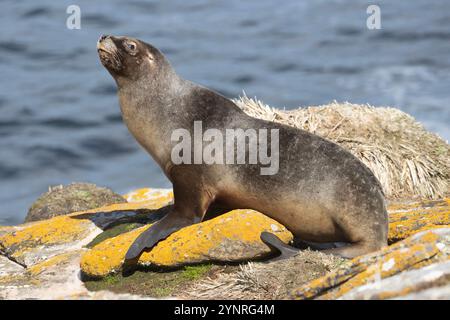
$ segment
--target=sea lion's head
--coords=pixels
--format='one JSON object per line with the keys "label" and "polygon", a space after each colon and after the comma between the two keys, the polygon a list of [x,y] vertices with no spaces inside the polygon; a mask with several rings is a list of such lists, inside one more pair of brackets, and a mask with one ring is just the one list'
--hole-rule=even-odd
{"label": "sea lion's head", "polygon": [[167,61],[160,51],[151,45],[137,39],[128,37],[118,37],[106,35],[102,35],[97,42],[97,49],[100,60],[103,65],[118,82],[123,79],[133,80],[137,80],[144,77],[157,76],[163,67],[170,68]]}

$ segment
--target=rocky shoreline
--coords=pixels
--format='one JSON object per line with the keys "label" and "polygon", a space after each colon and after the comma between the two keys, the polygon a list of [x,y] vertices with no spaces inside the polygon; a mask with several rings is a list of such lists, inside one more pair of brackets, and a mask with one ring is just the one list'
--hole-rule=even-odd
{"label": "rocky shoreline", "polygon": [[[270,257],[272,253],[259,239],[259,234],[263,231],[275,232],[284,242],[292,241],[292,234],[277,222],[257,212],[250,210],[235,210],[213,219],[180,230],[159,243],[154,249],[143,254],[133,269],[138,270],[149,277],[176,272],[186,266],[212,264],[219,266],[229,264],[236,266],[231,272],[208,272],[184,282],[184,292],[166,292],[171,298],[227,299],[239,298],[318,299],[345,299],[450,298],[449,246],[450,242],[450,198],[438,200],[390,204],[389,246],[377,252],[348,261],[338,260],[331,256],[307,250],[290,261],[273,262],[268,264],[259,261]],[[154,298],[146,294],[140,294],[139,289],[116,291],[113,284],[107,285],[112,277],[123,276],[125,251],[134,239],[149,226],[144,223],[151,223],[152,215],[157,209],[171,205],[173,198],[172,191],[167,189],[140,189],[125,195],[127,203],[120,203],[11,227],[0,227],[0,299],[127,299]],[[86,288],[85,281],[105,282],[101,291],[91,291]],[[113,234],[106,234],[121,225],[127,227]],[[299,277],[298,273],[305,273],[305,277]],[[273,292],[283,292],[277,296]],[[270,281],[271,277],[279,282]]]}

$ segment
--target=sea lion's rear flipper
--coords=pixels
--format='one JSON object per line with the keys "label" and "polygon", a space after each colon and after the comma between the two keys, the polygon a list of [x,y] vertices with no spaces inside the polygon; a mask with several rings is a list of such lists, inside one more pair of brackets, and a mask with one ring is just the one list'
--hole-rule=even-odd
{"label": "sea lion's rear flipper", "polygon": [[275,235],[269,232],[262,232],[260,236],[260,239],[273,250],[280,252],[280,255],[270,260],[270,262],[275,261],[286,259],[287,259],[294,256],[298,254],[300,250],[296,248],[290,246],[286,244],[279,238]]}

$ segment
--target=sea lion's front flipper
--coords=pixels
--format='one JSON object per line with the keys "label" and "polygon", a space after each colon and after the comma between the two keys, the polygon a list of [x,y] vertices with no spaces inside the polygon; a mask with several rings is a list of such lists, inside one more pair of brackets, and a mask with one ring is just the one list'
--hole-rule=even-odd
{"label": "sea lion's front flipper", "polygon": [[172,212],[154,224],[149,228],[138,236],[128,250],[125,257],[125,260],[131,260],[137,258],[145,249],[149,249],[153,247],[159,241],[164,239],[174,232],[180,229],[193,223],[194,222],[184,219],[176,219],[176,213]]}
{"label": "sea lion's front flipper", "polygon": [[260,239],[267,245],[272,249],[276,250],[276,251],[280,252],[280,255],[270,260],[270,262],[275,261],[286,259],[287,259],[294,256],[298,254],[300,250],[296,248],[290,246],[286,244],[274,234],[267,232],[262,232],[260,236]]}
{"label": "sea lion's front flipper", "polygon": [[201,222],[211,202],[211,198],[209,194],[203,191],[201,184],[195,184],[192,177],[186,177],[183,172],[173,171],[177,174],[174,178],[174,205],[169,213],[138,236],[128,250],[125,259],[126,261],[135,259],[139,257],[142,251],[146,249],[150,249],[161,240],[165,239],[174,232],[179,230],[184,227]]}

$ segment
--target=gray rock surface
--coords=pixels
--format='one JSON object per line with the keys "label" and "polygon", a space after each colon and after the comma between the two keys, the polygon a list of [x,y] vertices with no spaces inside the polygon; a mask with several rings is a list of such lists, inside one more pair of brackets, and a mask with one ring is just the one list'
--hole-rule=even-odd
{"label": "gray rock surface", "polygon": [[120,195],[115,193],[111,190],[107,188],[101,187],[88,183],[74,183],[64,186],[62,185],[49,188],[49,191],[40,196],[31,206],[25,219],[26,222],[38,221],[48,219],[55,216],[68,214],[74,212],[88,210],[112,204],[128,202]]}
{"label": "gray rock surface", "polygon": [[[379,281],[358,287],[339,298],[344,300],[363,299],[386,299],[400,298],[405,299],[409,296],[433,295],[436,294],[441,298],[445,298],[450,299],[450,291],[447,290],[447,295],[445,295],[445,290],[441,291],[441,286],[450,286],[450,261],[443,261],[445,262],[435,263],[416,270],[406,271],[391,277],[383,279]],[[426,290],[429,289],[432,288],[432,291]]]}

